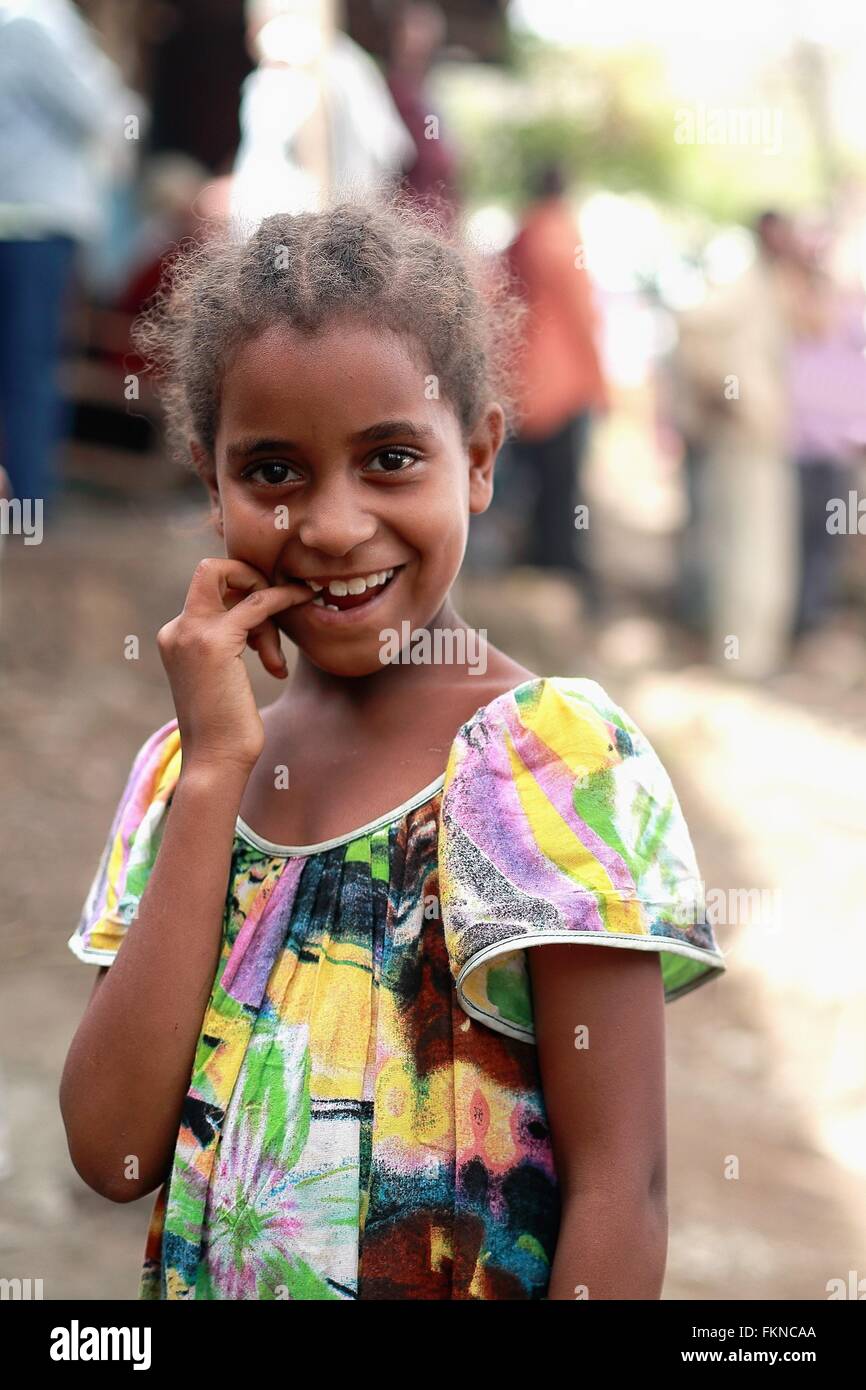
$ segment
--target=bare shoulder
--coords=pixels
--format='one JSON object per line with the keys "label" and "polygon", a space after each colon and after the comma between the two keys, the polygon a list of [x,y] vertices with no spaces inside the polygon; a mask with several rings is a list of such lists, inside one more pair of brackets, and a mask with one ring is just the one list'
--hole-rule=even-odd
{"label": "bare shoulder", "polygon": [[435,726],[441,735],[450,739],[463,724],[500,697],[528,681],[540,679],[535,673],[497,650],[488,643],[485,648],[486,662],[482,669],[453,668],[440,680],[431,711],[425,717],[425,727]]}
{"label": "bare shoulder", "polygon": [[540,676],[487,643],[487,668],[483,675],[473,675],[471,679],[474,687],[485,696],[481,703],[495,698],[499,695],[507,693],[519,685],[532,680],[539,680]]}
{"label": "bare shoulder", "polygon": [[501,696],[505,695],[526,681],[538,679],[536,675],[506,657],[502,662],[489,662],[486,671],[468,673],[464,670],[457,672],[440,688],[435,702],[437,711],[432,717],[437,726],[451,737],[461,725]]}

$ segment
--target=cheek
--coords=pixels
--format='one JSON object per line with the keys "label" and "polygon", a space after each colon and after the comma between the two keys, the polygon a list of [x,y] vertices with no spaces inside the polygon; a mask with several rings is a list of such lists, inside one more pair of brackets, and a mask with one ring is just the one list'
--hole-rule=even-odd
{"label": "cheek", "polygon": [[428,563],[448,562],[454,553],[461,553],[465,542],[469,520],[465,481],[454,475],[448,480],[448,485],[437,489],[435,493],[425,498],[423,510],[413,527],[416,548],[424,555]]}
{"label": "cheek", "polygon": [[277,524],[277,508],[270,509],[251,505],[248,501],[240,502],[229,498],[223,508],[224,537],[228,553],[237,558],[244,558],[243,552],[265,555],[275,553],[279,548],[286,534],[286,530],[279,530]]}

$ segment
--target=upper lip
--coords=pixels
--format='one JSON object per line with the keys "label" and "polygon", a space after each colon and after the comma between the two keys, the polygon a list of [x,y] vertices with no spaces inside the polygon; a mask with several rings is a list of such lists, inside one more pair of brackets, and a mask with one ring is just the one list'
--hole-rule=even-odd
{"label": "upper lip", "polygon": [[365,578],[372,574],[386,572],[390,569],[396,571],[402,565],[389,563],[371,567],[362,571],[358,571],[347,574],[331,574],[295,575],[291,578],[307,582],[312,581],[324,584],[334,580],[346,581],[359,577]]}

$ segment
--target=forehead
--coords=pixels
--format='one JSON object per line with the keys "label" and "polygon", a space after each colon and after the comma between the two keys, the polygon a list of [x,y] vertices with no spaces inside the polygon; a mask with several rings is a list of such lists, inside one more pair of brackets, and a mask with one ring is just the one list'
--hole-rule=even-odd
{"label": "forehead", "polygon": [[285,324],[272,325],[240,347],[226,369],[222,385],[218,438],[250,428],[270,433],[270,427],[286,429],[290,422],[294,434],[305,428],[308,434],[332,430],[351,432],[383,418],[410,415],[441,431],[453,417],[439,399],[429,399],[430,366],[420,345],[408,336],[343,319],[329,325],[310,337]]}

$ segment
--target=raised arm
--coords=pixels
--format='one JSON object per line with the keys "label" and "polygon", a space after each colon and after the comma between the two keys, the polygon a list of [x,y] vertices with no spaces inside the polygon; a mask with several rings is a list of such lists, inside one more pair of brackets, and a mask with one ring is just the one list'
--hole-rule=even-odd
{"label": "raised arm", "polygon": [[131,1201],[158,1187],[169,1169],[200,1030],[218,964],[236,818],[248,776],[262,750],[264,733],[242,658],[247,643],[255,645],[267,670],[280,675],[282,658],[272,615],[312,596],[302,584],[268,587],[264,576],[241,561],[205,560],[197,568],[183,613],[159,632],[160,651],[172,684],[181,736],[182,763],[159,850],[135,919],[108,973],[98,979],[68,1054],[60,1086],[60,1104],[72,1161],[87,1185],[114,1201]]}
{"label": "raised arm", "polygon": [[540,946],[527,950],[540,1069],[561,1197],[561,1224],[548,1292],[548,1299],[659,1299],[663,1282],[667,1248],[665,1050],[664,997],[659,955],[655,951],[563,943]]}

